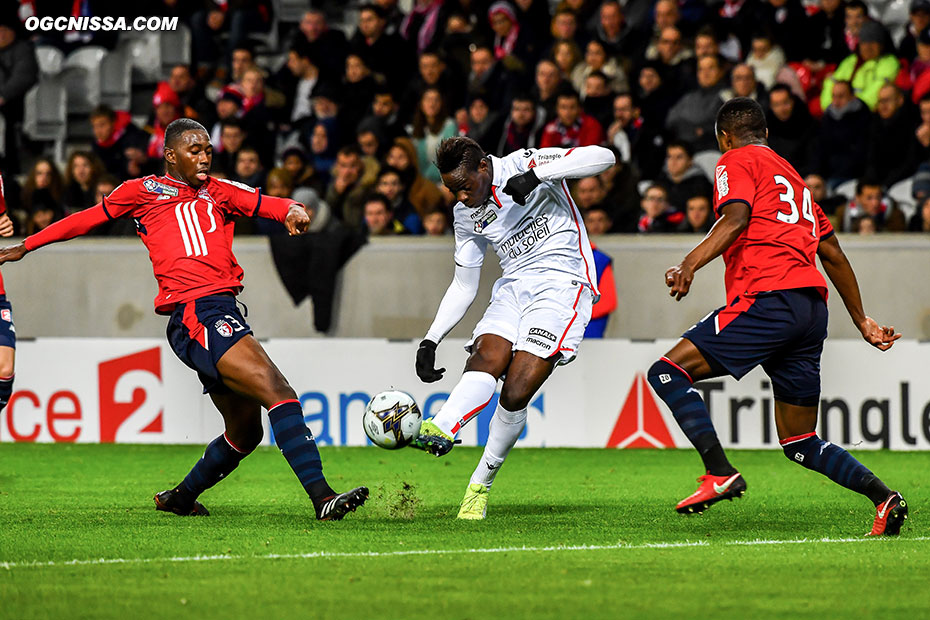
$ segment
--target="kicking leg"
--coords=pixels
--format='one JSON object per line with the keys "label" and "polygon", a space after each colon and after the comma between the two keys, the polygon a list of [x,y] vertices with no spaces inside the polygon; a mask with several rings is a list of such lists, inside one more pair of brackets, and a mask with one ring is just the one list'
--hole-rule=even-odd
{"label": "kicking leg", "polygon": [[181,483],[173,489],[158,494],[154,497],[157,509],[181,515],[209,515],[207,509],[196,500],[199,495],[230,474],[247,455],[260,443],[263,436],[263,428],[261,422],[261,407],[254,400],[232,393],[210,393],[211,398],[224,419],[226,431],[208,445],[203,455]]}
{"label": "kicking leg", "polygon": [[438,456],[444,455],[452,448],[454,437],[465,424],[476,416],[491,401],[497,386],[498,378],[506,372],[513,356],[511,342],[499,336],[491,334],[483,334],[476,339],[472,352],[467,361],[463,375],[436,416],[423,422],[419,435],[412,445]]}
{"label": "kicking leg", "polygon": [[368,488],[362,487],[337,495],[328,485],[323,474],[320,454],[311,432],[304,422],[303,411],[293,389],[254,337],[248,334],[231,347],[221,358],[216,366],[224,384],[237,393],[258,402],[267,409],[276,443],[313,502],[319,519],[324,520],[339,520],[347,512],[363,504],[368,495]]}
{"label": "kicking leg", "polygon": [[658,395],[670,408],[677,423],[699,453],[707,473],[698,479],[701,484],[695,493],[678,503],[676,510],[681,513],[701,512],[717,501],[742,496],[746,488],[746,483],[727,458],[716,434],[705,403],[693,386],[693,382],[717,376],[706,359],[690,340],[683,337],[668,353],[653,364],[648,373],[648,381]]}
{"label": "kicking leg", "polygon": [[558,356],[543,359],[524,351],[517,351],[514,355],[501,394],[500,401],[490,423],[488,439],[482,458],[472,476],[458,515],[459,519],[483,519],[486,514],[489,490],[504,461],[525,427],[528,403],[554,369]]}
{"label": "kicking leg", "polygon": [[899,493],[891,490],[876,476],[843,448],[819,438],[815,431],[818,409],[817,405],[803,406],[791,404],[776,400],[775,405],[776,426],[781,445],[787,458],[807,468],[820,473],[842,486],[868,497],[876,507],[877,513],[871,535],[896,535],[907,516],[907,505]]}

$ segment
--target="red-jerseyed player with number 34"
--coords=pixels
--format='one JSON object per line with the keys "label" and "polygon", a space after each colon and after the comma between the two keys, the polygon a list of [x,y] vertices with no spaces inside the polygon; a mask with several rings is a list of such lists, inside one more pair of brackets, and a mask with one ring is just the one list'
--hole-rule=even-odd
{"label": "red-jerseyed player with number 34", "polygon": [[208,445],[203,456],[179,485],[154,496],[156,509],[182,515],[209,515],[197,497],[229,474],[263,439],[261,408],[266,407],[276,443],[310,497],[318,520],[337,520],[364,503],[369,493],[364,486],[339,494],[330,489],[323,475],[319,451],[307,426],[295,392],[254,337],[236,303],[243,273],[231,250],[235,216],[260,216],[283,222],[292,236],[305,231],[311,220],[305,207],[291,200],[265,196],[247,185],[209,177],[213,149],[204,126],[184,117],[171,123],[166,129],[163,151],[168,174],[127,181],[114,190],[102,203],[68,217],[25,239],[22,244],[0,249],[0,264],[13,261],[47,244],[77,237],[112,219],[129,216],[135,220],[138,233],[149,252],[159,289],[155,302],[155,313],[170,315],[166,336],[178,358],[195,371],[225,421],[225,432]]}
{"label": "red-jerseyed player with number 34", "polygon": [[857,280],[828,220],[794,168],[767,146],[767,126],[761,105],[749,98],[734,98],[723,104],[716,117],[717,142],[723,154],[716,167],[714,206],[718,220],[708,234],[679,264],[665,272],[671,296],[679,300],[689,292],[696,271],[722,253],[725,263],[726,306],[714,311],[685,333],[680,341],[650,368],[648,378],[654,390],[670,407],[678,424],[701,455],[706,471],[696,492],[677,504],[679,513],[701,512],[718,501],[742,496],[747,484],[725,456],[705,405],[692,382],[728,374],[738,379],[760,364],[771,379],[775,404],[776,430],[787,458],[869,498],[877,508],[871,535],[897,535],[908,511],[906,501],[842,448],[818,437],[815,431],[820,394],[820,359],[827,332],[826,280],[816,267],[815,253],[839,293],[852,320],[868,343],[885,352],[901,335],[864,314]]}

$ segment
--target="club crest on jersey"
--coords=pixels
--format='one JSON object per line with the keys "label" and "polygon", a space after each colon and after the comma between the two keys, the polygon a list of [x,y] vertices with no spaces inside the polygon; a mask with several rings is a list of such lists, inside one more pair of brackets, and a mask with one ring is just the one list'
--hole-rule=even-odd
{"label": "club crest on jersey", "polygon": [[216,321],[214,326],[217,332],[223,337],[228,338],[232,336],[233,330],[229,323],[221,319]]}
{"label": "club crest on jersey", "polygon": [[721,198],[727,195],[729,191],[728,178],[725,165],[716,166],[715,174],[718,197]]}
{"label": "club crest on jersey", "polygon": [[6,322],[12,322],[12,315],[10,309],[2,309],[0,312],[0,319]]}
{"label": "club crest on jersey", "polygon": [[488,226],[497,219],[497,214],[492,210],[487,210],[481,215],[481,219],[475,222],[474,227],[474,233],[480,233]]}
{"label": "club crest on jersey", "polygon": [[160,194],[164,196],[178,197],[178,188],[156,181],[153,179],[147,179],[142,183],[145,189],[150,192]]}
{"label": "club crest on jersey", "polygon": [[214,201],[205,187],[201,187],[197,193],[197,197],[215,204],[215,201]]}

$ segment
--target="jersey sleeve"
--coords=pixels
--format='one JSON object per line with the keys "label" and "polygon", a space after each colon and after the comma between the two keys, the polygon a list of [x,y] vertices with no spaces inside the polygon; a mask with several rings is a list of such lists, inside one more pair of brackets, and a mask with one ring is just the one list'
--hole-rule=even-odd
{"label": "jersey sleeve", "polygon": [[135,179],[123,183],[113,190],[108,196],[104,197],[101,204],[105,215],[109,219],[115,219],[131,213],[139,204],[139,188],[141,180]]}
{"label": "jersey sleeve", "polygon": [[220,206],[229,214],[251,216],[257,215],[262,201],[262,195],[257,189],[240,182],[224,179],[213,178],[214,181],[218,182],[218,187],[222,188],[222,193],[223,199]]}
{"label": "jersey sleeve", "polygon": [[455,249],[454,258],[455,262],[458,266],[470,268],[482,267],[487,245],[487,241],[469,230],[456,218],[453,225],[455,237]]}
{"label": "jersey sleeve", "polygon": [[5,190],[2,176],[0,176],[0,215],[6,213],[7,209],[5,198]]}
{"label": "jersey sleeve", "polygon": [[834,235],[835,231],[832,224],[823,211],[819,204],[814,202],[815,216],[817,219],[819,235],[819,239],[822,241]]}
{"label": "jersey sleeve", "polygon": [[723,207],[732,202],[744,202],[751,210],[756,193],[756,189],[752,174],[745,162],[736,157],[722,157],[715,169],[714,208],[715,215],[719,218]]}

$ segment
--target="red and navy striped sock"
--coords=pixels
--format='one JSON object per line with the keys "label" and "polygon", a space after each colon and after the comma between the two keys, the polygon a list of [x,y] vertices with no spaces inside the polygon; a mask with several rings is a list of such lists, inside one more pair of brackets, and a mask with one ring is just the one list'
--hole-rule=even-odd
{"label": "red and navy striped sock", "polygon": [[304,422],[303,411],[297,399],[280,402],[269,409],[268,413],[275,442],[308,494],[315,501],[334,493],[326,482],[323,474],[320,454],[311,432]]}
{"label": "red and navy striped sock", "polygon": [[224,434],[214,439],[207,447],[203,455],[184,479],[176,488],[184,499],[191,502],[206,490],[210,488],[232,472],[249,453],[240,451],[233,446]]}
{"label": "red and navy striped sock", "polygon": [[886,499],[891,492],[889,488],[868,469],[841,447],[821,439],[814,432],[779,440],[787,458],[809,469],[819,472],[842,486],[868,497],[877,505]]}

